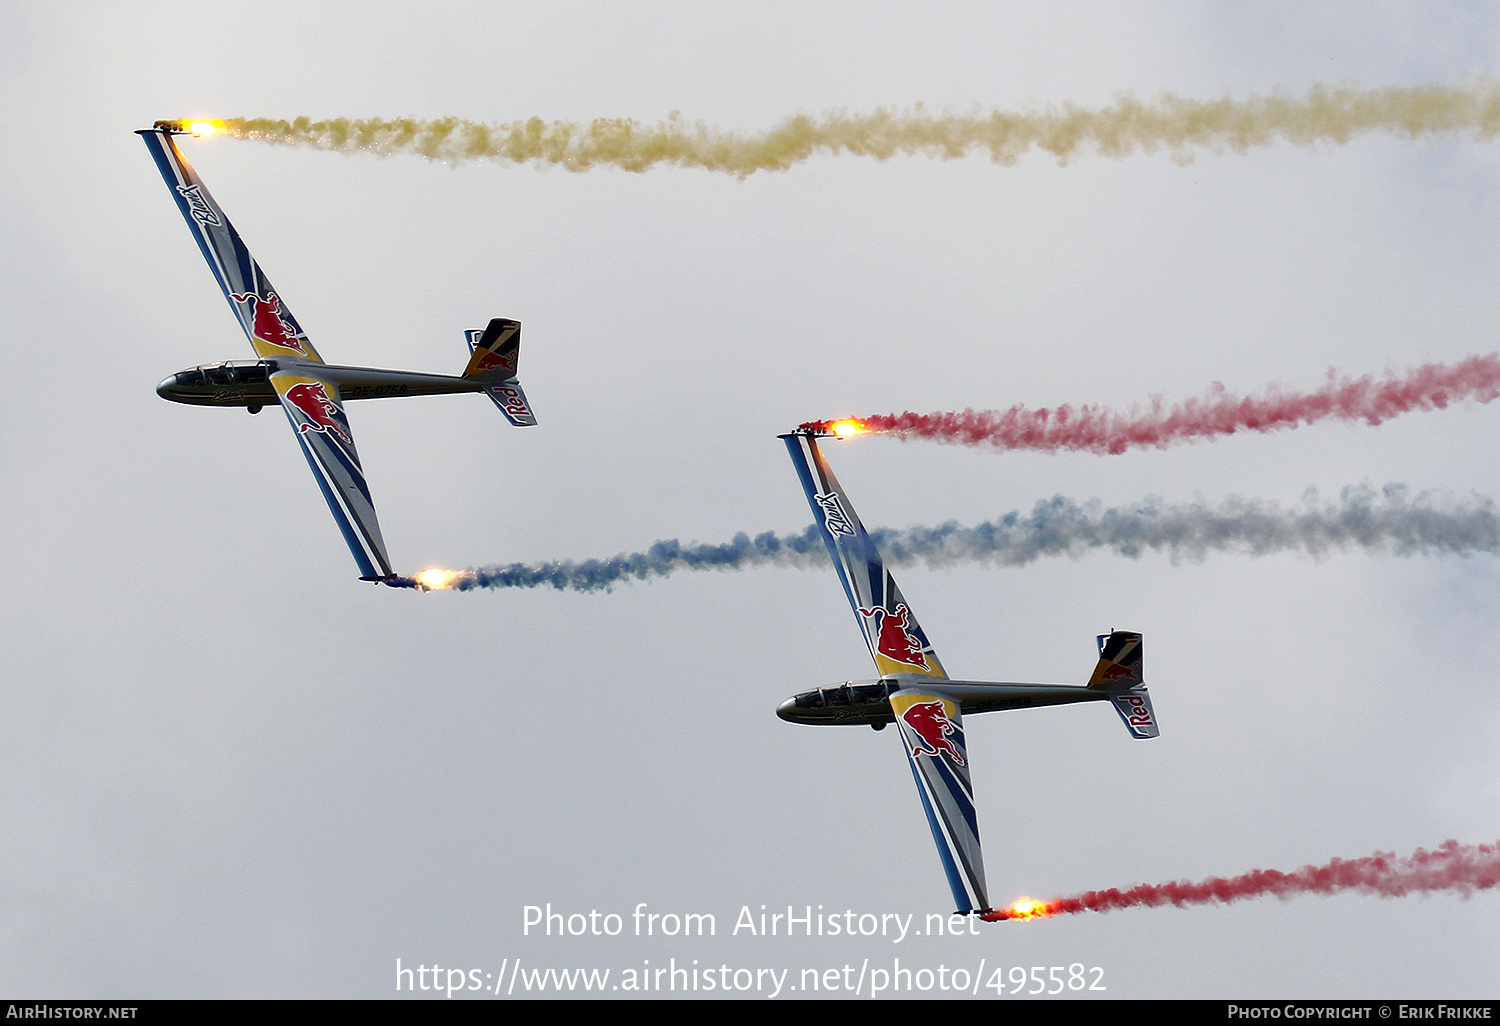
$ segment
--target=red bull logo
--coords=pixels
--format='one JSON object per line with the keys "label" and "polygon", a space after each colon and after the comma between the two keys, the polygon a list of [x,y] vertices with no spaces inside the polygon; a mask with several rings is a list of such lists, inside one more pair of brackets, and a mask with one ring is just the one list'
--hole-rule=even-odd
{"label": "red bull logo", "polygon": [[1104,681],[1111,681],[1125,679],[1140,679],[1140,667],[1139,662],[1133,665],[1111,662],[1108,667],[1103,670],[1102,677]]}
{"label": "red bull logo", "polygon": [[303,382],[290,387],[283,397],[284,402],[288,403],[303,415],[304,419],[298,423],[299,434],[308,431],[331,432],[352,445],[352,440],[335,418],[341,412],[321,382]]}
{"label": "red bull logo", "polygon": [[483,349],[479,349],[475,354],[477,359],[474,373],[484,373],[499,370],[514,374],[516,370],[516,359],[517,351],[513,349],[508,352],[499,352]]}
{"label": "red bull logo", "polygon": [[911,756],[924,755],[935,757],[944,752],[960,766],[965,764],[964,756],[949,738],[960,731],[949,717],[942,701],[936,699],[913,704],[901,714],[902,721],[909,730],[908,739],[914,734],[917,742],[912,749]]}
{"label": "red bull logo", "polygon": [[867,632],[876,634],[876,649],[879,654],[902,664],[913,666],[930,672],[931,668],[924,654],[921,640],[908,629],[913,625],[907,606],[903,603],[898,605],[894,613],[882,607],[871,609],[860,608],[858,612],[865,622]]}
{"label": "red bull logo", "polygon": [[295,352],[305,357],[309,354],[295,333],[283,318],[280,300],[273,292],[263,298],[253,293],[242,294],[231,294],[231,298],[237,302],[251,304],[252,320],[251,332],[254,338],[267,344]]}

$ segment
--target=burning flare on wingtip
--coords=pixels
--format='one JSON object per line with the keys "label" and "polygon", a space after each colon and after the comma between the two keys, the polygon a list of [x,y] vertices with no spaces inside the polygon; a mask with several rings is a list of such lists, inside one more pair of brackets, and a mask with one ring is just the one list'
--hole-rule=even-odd
{"label": "burning flare on wingtip", "polygon": [[430,568],[415,575],[415,579],[420,587],[426,590],[446,590],[451,588],[458,575],[453,571],[436,568]]}
{"label": "burning flare on wingtip", "polygon": [[189,134],[200,138],[224,133],[228,130],[225,122],[220,119],[170,119],[156,121],[153,127],[171,134]]}
{"label": "burning flare on wingtip", "polygon": [[1051,917],[1052,911],[1048,903],[1023,897],[1005,909],[982,913],[981,918],[987,921],[1022,920]]}
{"label": "burning flare on wingtip", "polygon": [[814,421],[806,422],[799,425],[797,431],[826,436],[830,435],[840,438],[846,438],[859,434],[866,433],[871,430],[864,421],[853,418],[846,419]]}

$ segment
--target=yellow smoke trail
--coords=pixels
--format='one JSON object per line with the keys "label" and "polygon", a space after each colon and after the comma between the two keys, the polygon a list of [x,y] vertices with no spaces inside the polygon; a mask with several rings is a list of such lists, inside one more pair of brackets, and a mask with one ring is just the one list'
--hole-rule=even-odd
{"label": "yellow smoke trail", "polygon": [[1469,136],[1487,142],[1500,132],[1500,83],[1479,80],[1465,85],[1428,85],[1371,89],[1315,85],[1302,98],[1282,94],[1202,101],[1165,94],[1149,104],[1124,94],[1109,106],[1091,110],[1067,104],[1022,111],[975,108],[970,114],[934,113],[919,104],[907,110],[880,108],[869,114],[793,115],[761,134],[742,134],[683,119],[679,111],[652,125],[628,119],[598,119],[588,123],[530,120],[488,124],[458,119],[227,119],[221,123],[225,133],[243,139],[336,151],[415,155],[452,164],[481,159],[558,166],[577,172],[608,165],[639,173],[662,163],[745,176],[759,171],[782,171],[815,155],[847,153],[883,160],[902,154],[956,159],[985,150],[996,164],[1011,165],[1033,148],[1049,152],[1062,163],[1084,150],[1115,158],[1166,149],[1178,161],[1191,161],[1195,151],[1238,152],[1279,142],[1340,145],[1361,134],[1381,132],[1409,139],[1427,135]]}

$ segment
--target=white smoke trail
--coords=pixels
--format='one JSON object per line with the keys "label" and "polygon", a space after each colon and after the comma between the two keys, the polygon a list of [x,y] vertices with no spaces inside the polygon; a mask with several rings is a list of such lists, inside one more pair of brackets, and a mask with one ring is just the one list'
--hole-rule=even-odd
{"label": "white smoke trail", "polygon": [[1111,158],[1166,149],[1176,160],[1190,161],[1195,152],[1241,152],[1283,140],[1297,145],[1341,145],[1362,134],[1383,133],[1404,138],[1438,135],[1490,140],[1500,131],[1500,83],[1480,79],[1464,85],[1437,84],[1369,89],[1315,85],[1302,97],[1281,94],[1201,101],[1165,94],[1148,103],[1123,94],[1111,105],[1091,110],[1065,103],[1018,111],[975,107],[968,113],[934,112],[919,104],[904,110],[879,108],[869,115],[837,111],[817,115],[797,113],[764,132],[744,134],[684,119],[678,111],[653,125],[630,119],[597,119],[587,123],[532,119],[486,124],[460,119],[233,118],[211,123],[235,137],[332,151],[414,155],[454,164],[475,160],[556,165],[578,172],[605,165],[639,173],[664,163],[745,177],[759,171],[781,171],[819,154],[851,154],[885,160],[898,155],[921,155],[950,160],[984,152],[997,164],[1010,165],[1035,148],[1052,154],[1061,162],[1088,150]]}

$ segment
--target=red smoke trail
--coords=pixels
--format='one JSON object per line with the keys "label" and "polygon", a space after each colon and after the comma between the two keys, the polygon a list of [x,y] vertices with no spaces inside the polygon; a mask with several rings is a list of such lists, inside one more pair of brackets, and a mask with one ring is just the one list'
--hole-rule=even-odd
{"label": "red smoke trail", "polygon": [[1181,906],[1230,902],[1269,895],[1285,898],[1308,893],[1329,894],[1350,889],[1389,898],[1447,890],[1465,896],[1500,885],[1500,844],[1463,846],[1450,839],[1431,852],[1421,849],[1403,859],[1387,852],[1350,860],[1334,859],[1324,866],[1306,866],[1289,874],[1275,870],[1257,870],[1232,878],[1210,878],[1199,882],[1181,881],[1155,885],[1141,884],[1127,890],[1111,889],[1038,902],[1019,902],[1012,908],[984,913],[983,918],[991,921],[1140,907]]}
{"label": "red smoke trail", "polygon": [[1306,394],[1287,393],[1273,385],[1260,397],[1238,397],[1216,383],[1206,395],[1166,408],[1155,398],[1147,411],[1137,407],[1125,412],[1097,406],[1031,410],[1019,405],[1005,411],[965,411],[961,413],[889,414],[844,421],[812,421],[800,427],[827,433],[837,424],[853,423],[867,431],[970,445],[990,445],[1005,450],[1068,451],[1119,454],[1131,448],[1164,448],[1172,444],[1247,430],[1261,432],[1292,428],[1329,418],[1375,424],[1413,410],[1443,409],[1459,400],[1487,403],[1500,396],[1500,353],[1470,357],[1454,365],[1428,364],[1401,375],[1389,374],[1385,380],[1340,378],[1331,368],[1326,386]]}

